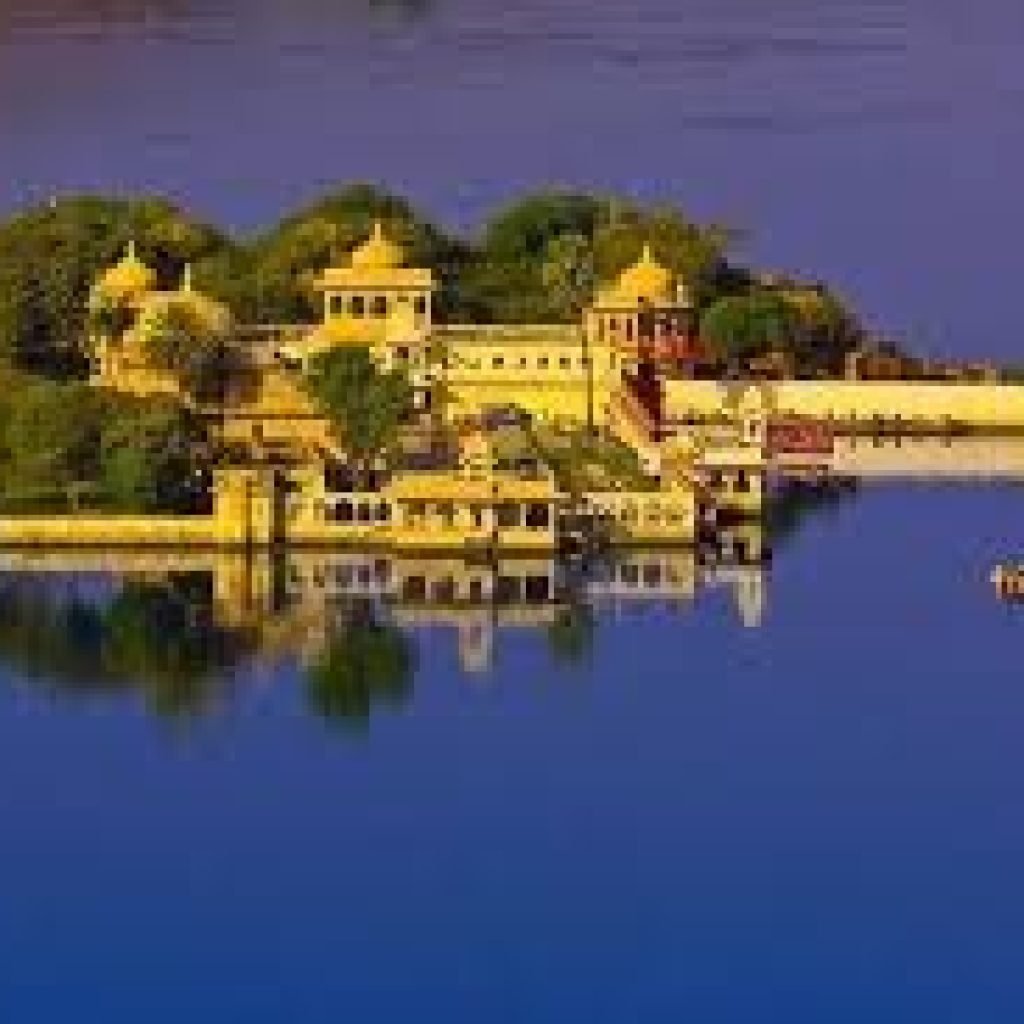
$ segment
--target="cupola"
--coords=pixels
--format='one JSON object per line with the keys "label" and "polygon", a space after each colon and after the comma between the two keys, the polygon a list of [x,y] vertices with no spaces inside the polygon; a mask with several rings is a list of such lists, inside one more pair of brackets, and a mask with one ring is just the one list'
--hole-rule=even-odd
{"label": "cupola", "polygon": [[375,221],[371,235],[367,240],[353,250],[350,255],[350,266],[356,269],[393,269],[402,267],[405,260],[405,253],[401,246],[386,238],[381,221]]}
{"label": "cupola", "polygon": [[615,291],[624,298],[649,301],[655,303],[670,303],[674,296],[674,278],[672,272],[657,260],[649,244],[645,244],[639,260],[624,270],[620,275],[614,287]]}
{"label": "cupola", "polygon": [[157,281],[156,273],[138,257],[134,241],[131,241],[120,261],[104,272],[97,282],[96,290],[106,298],[125,302],[136,301],[155,289]]}

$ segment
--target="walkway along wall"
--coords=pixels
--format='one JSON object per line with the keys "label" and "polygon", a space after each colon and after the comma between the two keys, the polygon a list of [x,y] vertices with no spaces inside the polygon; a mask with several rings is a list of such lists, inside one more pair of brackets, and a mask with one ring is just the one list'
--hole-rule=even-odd
{"label": "walkway along wall", "polygon": [[0,518],[0,547],[176,547],[180,546],[241,548],[270,546],[279,536],[279,518],[275,473],[262,469],[239,469],[219,473],[215,481],[213,515],[127,515],[73,514],[57,516],[13,516]]}
{"label": "walkway along wall", "polygon": [[991,432],[1024,430],[1024,385],[975,383],[914,382],[791,381],[755,383],[679,380],[667,380],[664,385],[666,417],[671,420],[703,420],[727,417],[742,393],[753,389],[759,393],[767,413],[835,420],[839,429],[870,431],[873,422],[884,421],[888,425],[898,419],[908,426],[938,431],[953,428]]}

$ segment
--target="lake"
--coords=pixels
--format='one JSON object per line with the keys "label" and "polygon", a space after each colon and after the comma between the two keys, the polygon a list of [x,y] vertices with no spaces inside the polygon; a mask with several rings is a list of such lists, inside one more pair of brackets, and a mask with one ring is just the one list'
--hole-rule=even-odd
{"label": "lake", "polygon": [[[449,585],[470,569],[366,556],[120,563],[0,559],[0,867],[0,1019],[6,1023],[230,1021],[712,1022],[935,1021],[1006,1024],[1024,1019],[1024,885],[1022,607],[997,601],[987,577],[996,560],[1020,556],[1023,491],[1013,475],[1002,482],[893,481],[801,497],[773,527],[767,564],[640,553],[620,564],[471,566],[493,600],[461,601]],[[631,5],[558,1],[8,0],[0,6],[0,211],[75,189],[164,192],[243,231],[258,228],[334,182],[369,177],[406,192],[436,216],[471,230],[494,205],[525,189],[552,183],[621,189],[747,229],[742,251],[762,264],[833,280],[875,324],[929,353],[1018,359],[1017,275],[1020,271],[1024,7],[1009,0],[783,0],[639,0]]]}
{"label": "lake", "polygon": [[780,516],[770,564],[735,565],[682,552],[640,552],[585,573],[534,562],[471,570],[495,579],[494,602],[457,601],[432,589],[407,601],[409,578],[461,579],[457,568],[365,554],[287,555],[281,565],[158,563],[85,565],[91,555],[6,556],[0,592],[0,711],[4,883],[0,887],[0,1014],[13,1024],[81,1016],[101,1021],[415,1019],[513,1021],[807,1021],[922,1020],[1019,1021],[1023,1010],[1024,891],[1021,887],[1024,692],[1018,660],[1024,608],[998,602],[986,577],[1019,536],[1020,485],[885,484],[836,489]]}

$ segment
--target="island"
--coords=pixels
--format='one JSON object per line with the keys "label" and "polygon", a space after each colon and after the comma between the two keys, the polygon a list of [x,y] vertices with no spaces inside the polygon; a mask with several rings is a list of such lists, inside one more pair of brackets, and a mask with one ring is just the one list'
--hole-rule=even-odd
{"label": "island", "polygon": [[927,364],[872,336],[826,285],[739,267],[729,260],[730,231],[694,224],[677,211],[564,191],[533,195],[501,211],[475,240],[460,239],[425,221],[401,198],[361,184],[338,191],[262,236],[241,243],[160,200],[57,199],[0,227],[0,546],[269,548],[279,545],[534,553],[619,546],[727,544],[743,559],[757,559],[759,533],[742,527],[764,515],[767,477],[779,465],[815,470],[841,437],[1013,432],[1024,425],[1024,386],[990,366]]}

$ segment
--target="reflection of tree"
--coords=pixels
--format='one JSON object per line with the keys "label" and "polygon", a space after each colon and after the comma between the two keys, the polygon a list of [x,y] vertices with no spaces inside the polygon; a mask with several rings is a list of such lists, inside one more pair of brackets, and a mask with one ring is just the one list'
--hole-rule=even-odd
{"label": "reflection of tree", "polygon": [[307,690],[309,703],[314,712],[326,720],[364,727],[376,705],[399,707],[410,698],[416,665],[415,650],[406,635],[394,626],[377,620],[372,604],[362,603],[355,607],[342,626],[334,632],[320,656],[307,672]]}
{"label": "reflection of tree", "polygon": [[137,679],[145,688],[152,707],[161,715],[178,715],[199,710],[207,703],[213,685],[224,678],[250,648],[246,634],[221,627],[215,621],[210,580],[206,576],[187,575],[172,577],[166,584],[132,583],[127,584],[106,612],[105,668],[116,678]]}
{"label": "reflection of tree", "polygon": [[209,577],[188,574],[159,582],[129,582],[109,601],[62,595],[57,587],[34,580],[11,583],[0,590],[0,659],[28,678],[45,683],[61,694],[139,690],[156,714],[171,716],[197,712],[208,704],[216,688],[225,682],[230,672],[251,649],[251,636],[219,626],[214,619]]}
{"label": "reflection of tree", "polygon": [[559,664],[576,666],[588,661],[592,653],[596,632],[596,622],[593,610],[590,605],[575,598],[565,607],[560,610],[548,629],[548,641],[553,659]]}
{"label": "reflection of tree", "polygon": [[824,480],[806,481],[793,479],[784,481],[769,497],[765,513],[765,533],[770,544],[774,549],[795,535],[801,524],[807,517],[820,511],[834,509],[854,495],[857,488],[856,479],[841,477],[829,477]]}

